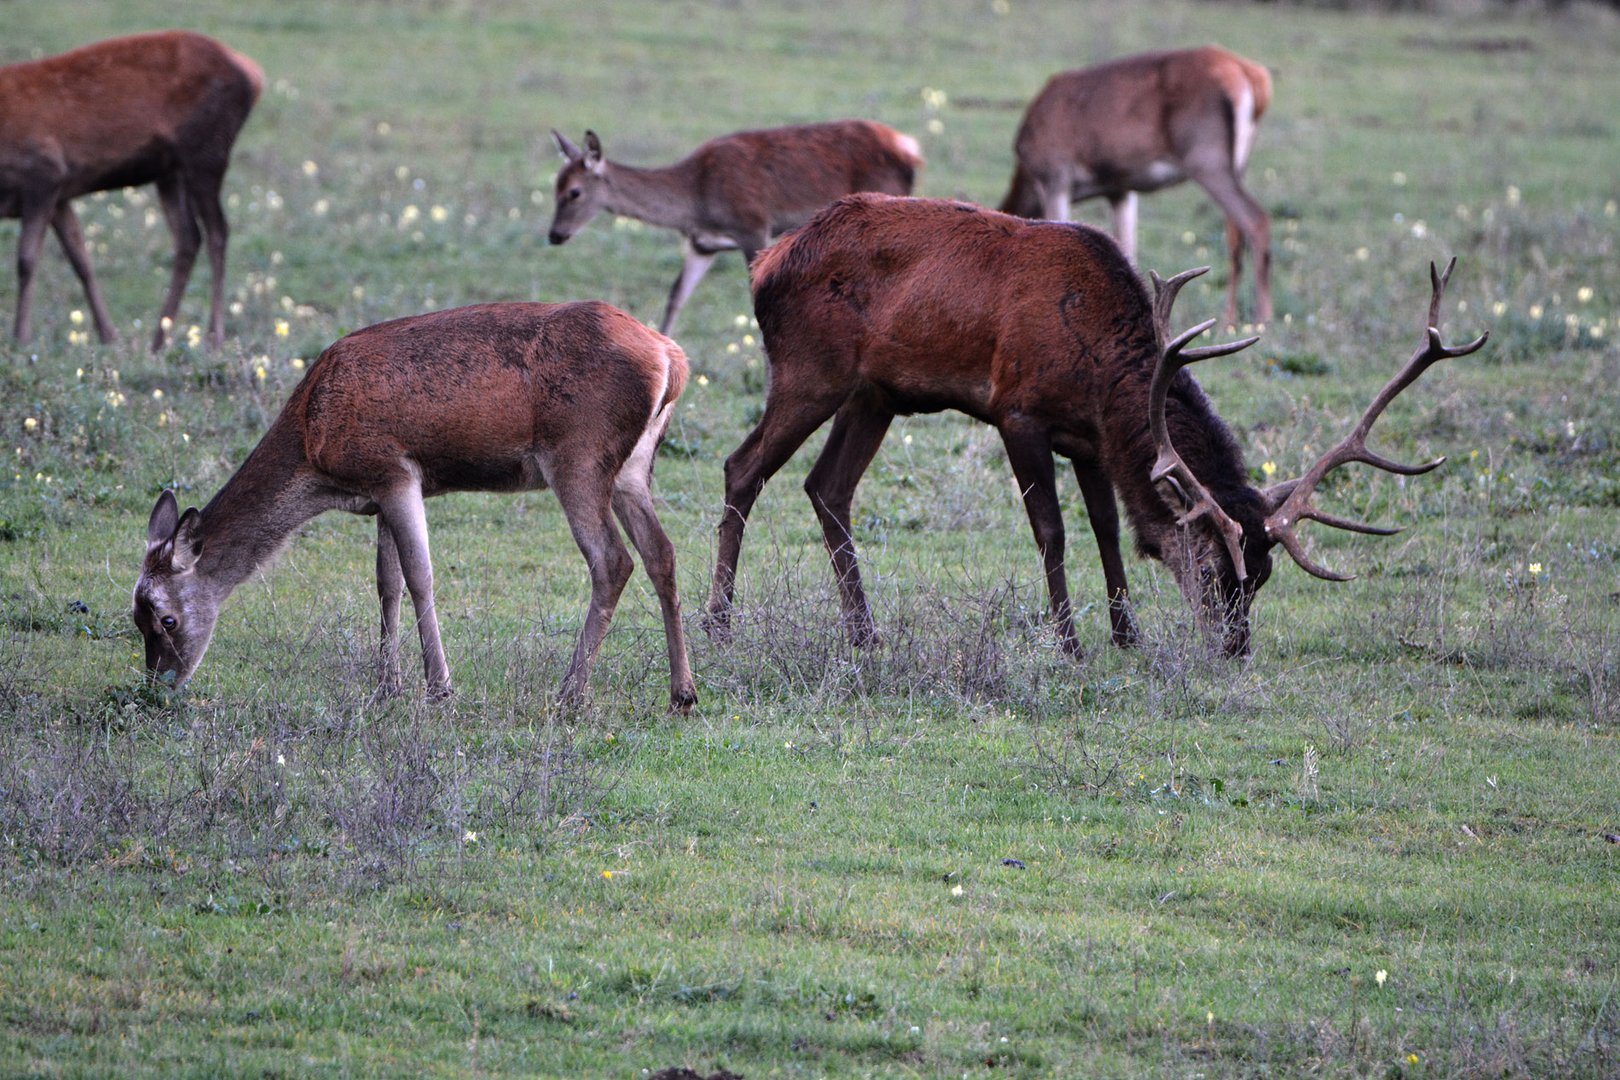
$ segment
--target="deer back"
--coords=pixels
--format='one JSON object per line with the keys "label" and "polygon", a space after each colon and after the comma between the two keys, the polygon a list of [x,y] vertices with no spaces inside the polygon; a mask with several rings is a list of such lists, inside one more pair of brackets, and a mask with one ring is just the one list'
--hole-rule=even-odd
{"label": "deer back", "polygon": [[203,35],[178,30],[111,39],[58,55],[0,68],[0,189],[13,189],[42,168],[51,174],[61,197],[149,182],[172,168],[177,147],[182,158],[206,157],[223,166],[235,138],[263,89],[263,72],[252,60]]}
{"label": "deer back", "polygon": [[282,419],[299,427],[307,460],[327,480],[353,491],[416,472],[426,495],[448,490],[516,490],[549,485],[553,468],[617,469],[655,418],[683,390],[688,373],[685,355],[673,342],[603,302],[563,304],[511,303],[472,306],[385,322],[348,335],[323,352],[286,405]]}

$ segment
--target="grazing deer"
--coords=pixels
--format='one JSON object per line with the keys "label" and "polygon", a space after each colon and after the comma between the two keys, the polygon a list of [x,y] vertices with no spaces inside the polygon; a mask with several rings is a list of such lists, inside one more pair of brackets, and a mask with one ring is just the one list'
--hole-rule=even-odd
{"label": "grazing deer", "polygon": [[770,368],[765,415],[725,464],[725,502],[706,624],[718,638],[728,635],[736,569],[746,519],[763,486],[814,430],[833,417],[831,432],[805,483],[839,582],[844,625],[857,646],[873,642],[875,631],[857,565],[851,522],[852,495],[895,415],[956,409],[998,428],[1015,475],[1043,562],[1053,618],[1064,650],[1078,655],[1064,570],[1064,530],[1055,489],[1054,452],[1071,460],[1101,554],[1115,644],[1128,645],[1136,638],[1120,551],[1115,492],[1123,501],[1141,554],[1165,562],[1206,627],[1223,629],[1226,653],[1247,654],[1251,600],[1271,573],[1270,549],[1279,543],[1309,574],[1342,581],[1306,556],[1294,532],[1305,519],[1359,532],[1388,532],[1322,513],[1309,500],[1327,471],[1354,460],[1402,474],[1420,474],[1441,463],[1401,466],[1365,449],[1367,431],[1389,402],[1435,361],[1474,352],[1486,337],[1456,349],[1443,345],[1435,328],[1449,271],[1433,277],[1426,344],[1377,396],[1352,433],[1299,478],[1262,489],[1251,486],[1239,446],[1184,365],[1241,350],[1258,339],[1189,349],[1213,319],[1172,339],[1169,320],[1176,293],[1201,268],[1155,284],[1151,299],[1115,243],[1084,225],[1034,222],[955,202],[854,195],[835,204],[763,254],[753,267],[753,296]]}
{"label": "grazing deer", "polygon": [[21,218],[15,336],[20,343],[31,339],[31,291],[47,225],[53,229],[83,286],[100,341],[116,339],[71,200],[91,192],[154,182],[176,247],[171,279],[152,342],[154,352],[164,344],[167,323],[175,317],[205,230],[212,276],[208,341],[216,348],[223,342],[224,266],[228,230],[219,196],[233,143],[263,89],[264,76],[256,63],[217,41],[191,32],[167,31],[107,40],[52,57],[0,67],[0,217]]}
{"label": "grazing deer", "polygon": [[596,133],[587,131],[585,151],[556,131],[551,132],[566,163],[555,180],[556,207],[548,238],[551,244],[562,244],[604,210],[681,232],[685,260],[670,293],[659,331],[671,334],[677,315],[721,251],[739,249],[750,264],[775,236],[802,224],[824,205],[845,194],[868,191],[908,195],[923,160],[916,140],[881,124],[860,119],[734,133],[706,142],[684,160],[665,168],[634,168],[606,160]]}
{"label": "grazing deer", "polygon": [[330,508],[378,516],[377,581],[381,605],[380,680],[385,691],[399,687],[399,602],[407,586],[413,600],[430,696],[450,694],[451,682],[436,616],[424,499],[444,492],[554,490],[591,574],[591,602],[562,686],[564,699],[578,699],[634,564],[611,518],[616,514],[645,562],[661,605],[670,664],[672,709],[685,712],[695,700],[677,599],[674,551],[654,512],[650,489],[653,459],[689,372],[680,346],[603,302],[565,304],[511,303],[468,307],[380,323],[339,339],[316,360],[258,446],[204,510],[179,511],[173,492],[163,491],[150,517],[146,558],[134,592],[134,619],[143,636],[148,673],[184,685],[208,648],[219,608],[234,588],[275,555],[298,526]]}
{"label": "grazing deer", "polygon": [[1215,46],[1134,56],[1053,76],[1030,103],[1016,137],[1016,169],[1000,210],[1022,216],[1067,221],[1071,202],[1104,195],[1114,213],[1115,234],[1128,260],[1134,261],[1138,192],[1150,192],[1189,179],[1201,186],[1227,217],[1226,235],[1231,265],[1225,319],[1235,323],[1243,243],[1247,243],[1256,261],[1256,318],[1262,322],[1271,320],[1269,218],[1240,181],[1256,136],[1256,127],[1271,98],[1271,79],[1265,67]]}

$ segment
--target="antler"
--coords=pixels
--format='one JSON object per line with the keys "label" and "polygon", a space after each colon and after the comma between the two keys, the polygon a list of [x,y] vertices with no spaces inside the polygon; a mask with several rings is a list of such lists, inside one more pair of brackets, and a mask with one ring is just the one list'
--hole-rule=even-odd
{"label": "antler", "polygon": [[[1184,347],[1215,324],[1211,318],[1164,344],[1150,384],[1150,425],[1158,457],[1150,476],[1167,503],[1181,508],[1178,524],[1184,526],[1206,516],[1221,535],[1240,581],[1248,577],[1241,548],[1242,528],[1226,513],[1193,474],[1170,442],[1165,413],[1167,393],[1174,377],[1183,367],[1200,360],[1232,354],[1253,344],[1259,337],[1189,350]],[[1183,271],[1166,281],[1150,270],[1155,293],[1153,311],[1157,340],[1161,343],[1168,341],[1170,313],[1177,295],[1186,282],[1209,271],[1208,266]]]}
{"label": "antler", "polygon": [[1350,580],[1352,576],[1334,573],[1313,562],[1304,552],[1294,529],[1301,520],[1313,520],[1332,527],[1373,535],[1392,535],[1400,529],[1378,527],[1333,516],[1314,507],[1310,501],[1318,484],[1331,470],[1350,462],[1360,462],[1400,475],[1420,475],[1440,466],[1445,460],[1444,456],[1416,466],[1398,463],[1366,449],[1368,431],[1389,403],[1439,360],[1471,354],[1486,344],[1488,332],[1463,347],[1445,346],[1438,331],[1439,313],[1443,294],[1456,261],[1453,256],[1442,274],[1431,261],[1430,270],[1432,289],[1424,343],[1415,352],[1404,368],[1378,393],[1352,432],[1311,466],[1302,477],[1269,487],[1265,493],[1274,508],[1264,523],[1267,535],[1275,543],[1280,544],[1305,571],[1322,579],[1337,581]]}

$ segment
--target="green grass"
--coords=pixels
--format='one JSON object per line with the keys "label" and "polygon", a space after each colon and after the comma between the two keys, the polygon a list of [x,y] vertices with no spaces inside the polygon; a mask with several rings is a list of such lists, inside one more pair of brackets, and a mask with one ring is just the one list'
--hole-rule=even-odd
{"label": "green grass", "polygon": [[[1620,22],[1590,7],[1525,18],[1371,17],[1233,4],[909,3],[201,3],[183,18],[260,60],[271,79],[230,171],[232,336],[223,352],[141,349],[167,274],[168,241],[149,191],[87,199],[80,207],[123,345],[73,344],[79,288],[53,245],[42,262],[33,346],[0,350],[0,786],[0,1075],[639,1075],[674,1065],[763,1076],[1613,1076],[1620,1068],[1616,735],[1620,732],[1620,283],[1616,119]],[[562,716],[552,703],[587,596],[586,574],[551,496],[450,496],[430,504],[440,609],[457,699],[370,704],[372,524],[331,514],[308,525],[273,568],[232,597],[197,681],[178,701],[143,689],[128,605],[152,500],[166,484],[201,505],[251,449],[310,358],[341,333],[387,317],[480,300],[601,297],[652,320],[680,263],[672,235],[603,219],[561,249],[544,246],[556,157],[547,131],[597,129],[613,158],[658,163],[736,127],[861,114],[917,134],[928,158],[921,194],[999,200],[1020,107],[1051,72],[1141,48],[1213,40],[1264,61],[1277,79],[1249,179],[1275,218],[1278,319],[1259,346],[1198,373],[1259,470],[1293,474],[1339,434],[1417,343],[1430,259],[1459,258],[1446,309],[1449,337],[1493,332],[1485,352],[1434,369],[1381,420],[1375,442],[1397,457],[1449,456],[1443,470],[1409,481],[1349,469],[1322,493],[1332,507],[1408,528],[1391,540],[1314,532],[1318,558],[1359,578],[1335,587],[1282,565],[1256,603],[1255,659],[1241,666],[1206,657],[1169,575],[1139,560],[1128,568],[1149,643],[1129,654],[1108,646],[1101,577],[1074,484],[1062,488],[1085,661],[1068,662],[1045,625],[1038,559],[995,433],[952,414],[899,420],[857,498],[858,539],[885,644],[866,654],[844,646],[815,518],[799,490],[817,439],[765,491],[743,551],[737,643],[715,646],[690,619],[700,708],[670,721],[656,598],[638,573],[598,662],[592,708]],[[725,460],[759,412],[765,380],[741,267],[729,259],[698,288],[679,333],[695,371],[656,477],[690,617],[705,598]],[[151,0],[6,5],[2,61],[177,20]],[[1167,273],[1223,258],[1220,217],[1186,187],[1143,199],[1142,264]],[[1219,311],[1222,269],[1183,293],[1181,323]],[[203,317],[203,267],[181,322]]]}

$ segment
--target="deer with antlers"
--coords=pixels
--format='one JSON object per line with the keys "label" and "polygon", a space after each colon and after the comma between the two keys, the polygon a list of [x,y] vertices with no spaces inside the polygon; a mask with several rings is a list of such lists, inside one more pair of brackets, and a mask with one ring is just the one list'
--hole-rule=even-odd
{"label": "deer with antlers", "polygon": [[549,232],[550,244],[562,244],[604,210],[680,231],[684,246],[683,268],[672,286],[659,329],[670,334],[679,312],[721,251],[739,250],[750,264],[775,236],[804,223],[818,210],[841,195],[866,191],[908,195],[923,160],[916,140],[885,125],[865,120],[840,121],[738,132],[709,140],[679,162],[663,168],[638,168],[606,160],[597,134],[587,131],[583,150],[560,133],[551,132],[565,163],[555,181],[556,208]]}
{"label": "deer with antlers", "polygon": [[684,712],[696,701],[677,599],[674,551],[653,509],[650,485],[654,456],[688,376],[687,360],[678,345],[603,302],[565,304],[507,303],[461,308],[377,324],[339,339],[316,360],[260,443],[207,506],[180,513],[172,491],[163,491],[149,518],[145,562],[134,592],[133,616],[144,640],[148,674],[183,686],[209,647],[220,606],[236,587],[272,558],[304,521],[337,508],[378,518],[376,570],[381,607],[380,683],[384,692],[398,689],[399,606],[407,586],[414,605],[429,696],[448,696],[452,685],[436,614],[424,499],[444,492],[554,490],[590,572],[591,600],[562,686],[565,700],[578,700],[634,564],[612,520],[617,515],[642,557],[661,604],[670,668],[672,710]]}
{"label": "deer with antlers", "polygon": [[1138,552],[1167,564],[1189,602],[1231,656],[1248,654],[1251,601],[1272,572],[1270,550],[1280,544],[1309,574],[1343,581],[1307,556],[1295,532],[1304,520],[1370,534],[1390,532],[1319,511],[1310,499],[1327,472],[1352,461],[1411,476],[1441,464],[1401,465],[1366,449],[1367,431],[1391,401],[1435,362],[1480,349],[1486,337],[1459,347],[1445,346],[1436,329],[1448,274],[1433,272],[1426,342],[1376,397],[1352,432],[1297,479],[1262,489],[1252,486],[1236,441],[1186,367],[1191,362],[1237,352],[1258,338],[1190,349],[1212,320],[1172,337],[1171,310],[1180,287],[1207,267],[1154,282],[1151,298],[1113,241],[1089,226],[1025,220],[963,203],[866,195],[843,199],[763,254],[753,268],[753,295],[770,367],[765,414],[725,464],[725,499],[706,625],[719,638],[729,634],[737,567],[746,520],[765,483],[818,427],[832,417],[832,430],[805,483],[839,584],[844,625],[853,643],[867,645],[876,637],[856,558],[851,521],[853,494],[895,415],[955,409],[994,426],[1002,437],[1043,561],[1051,612],[1063,649],[1079,656],[1064,568],[1065,536],[1055,488],[1054,453],[1071,461],[1099,547],[1115,644],[1130,645],[1136,638],[1119,544],[1116,492],[1135,531]]}
{"label": "deer with antlers", "polygon": [[115,339],[115,332],[95,276],[72,199],[91,192],[154,183],[176,248],[171,277],[151,343],[154,351],[162,347],[185,290],[205,232],[212,279],[207,341],[216,348],[224,341],[224,271],[228,228],[219,197],[233,144],[264,87],[264,74],[252,60],[201,34],[169,30],[102,41],[59,55],[0,68],[0,217],[20,217],[15,338],[24,343],[32,337],[31,307],[34,273],[48,225],[54,232],[84,288],[97,334],[104,343]]}
{"label": "deer with antlers", "polygon": [[1152,192],[1191,178],[1225,214],[1230,267],[1225,320],[1234,323],[1245,244],[1255,258],[1257,320],[1271,320],[1269,216],[1243,185],[1242,177],[1273,88],[1266,67],[1221,48],[1208,47],[1143,54],[1054,75],[1029,104],[1015,140],[1016,168],[1000,210],[1022,216],[1067,221],[1071,202],[1105,196],[1113,209],[1115,235],[1129,260],[1135,261],[1138,192]]}

